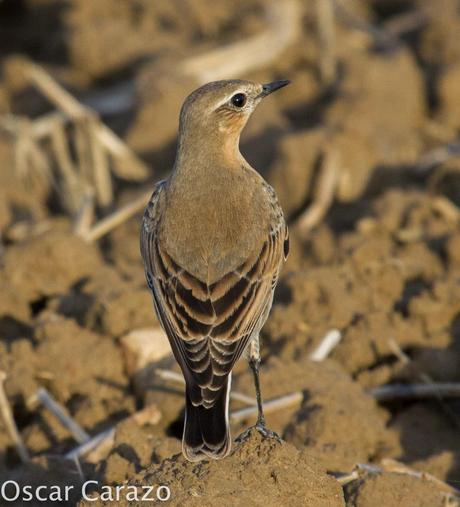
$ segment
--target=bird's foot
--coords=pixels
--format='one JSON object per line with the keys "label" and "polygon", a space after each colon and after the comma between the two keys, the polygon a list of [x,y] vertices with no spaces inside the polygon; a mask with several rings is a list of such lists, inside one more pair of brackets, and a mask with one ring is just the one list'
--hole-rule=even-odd
{"label": "bird's foot", "polygon": [[283,439],[274,431],[266,427],[265,424],[256,424],[255,428],[264,438],[269,439],[274,439],[278,441],[279,443],[283,443]]}
{"label": "bird's foot", "polygon": [[264,423],[259,422],[254,425],[250,427],[238,436],[235,441],[238,443],[242,443],[248,439],[252,431],[255,430],[259,432],[264,439],[274,439],[280,443],[283,443],[283,439],[275,432],[267,427]]}

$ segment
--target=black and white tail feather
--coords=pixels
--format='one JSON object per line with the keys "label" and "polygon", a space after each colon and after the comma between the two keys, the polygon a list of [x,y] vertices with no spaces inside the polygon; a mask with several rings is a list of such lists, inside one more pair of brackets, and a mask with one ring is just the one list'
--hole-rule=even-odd
{"label": "black and white tail feather", "polygon": [[188,460],[193,461],[197,461],[202,459],[204,455],[216,459],[225,457],[231,451],[231,442],[229,424],[229,399],[231,384],[231,374],[229,374],[226,382],[222,388],[219,396],[211,408],[206,408],[201,405],[196,406],[192,403],[191,398],[188,394],[186,388],[186,406],[182,448],[183,453]]}

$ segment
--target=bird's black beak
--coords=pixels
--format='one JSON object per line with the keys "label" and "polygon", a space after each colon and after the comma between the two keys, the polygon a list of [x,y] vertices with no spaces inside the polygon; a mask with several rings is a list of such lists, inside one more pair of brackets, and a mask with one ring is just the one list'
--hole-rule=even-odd
{"label": "bird's black beak", "polygon": [[264,97],[281,88],[289,84],[291,82],[288,80],[278,80],[280,81],[276,81],[269,83],[264,84],[263,87],[262,91],[259,96]]}

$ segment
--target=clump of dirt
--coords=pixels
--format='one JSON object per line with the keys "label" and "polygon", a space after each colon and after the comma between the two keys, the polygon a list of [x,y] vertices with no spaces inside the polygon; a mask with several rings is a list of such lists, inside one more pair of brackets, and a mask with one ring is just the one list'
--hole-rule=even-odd
{"label": "clump of dirt", "polygon": [[[297,446],[306,445],[311,455],[315,457],[326,469],[334,471],[351,469],[356,462],[366,462],[376,458],[387,439],[385,432],[384,418],[378,411],[374,400],[363,392],[345,373],[339,370],[325,367],[316,378],[321,378],[321,382],[314,381],[322,387],[305,391],[305,401],[285,430],[285,435],[287,440]],[[329,376],[328,381],[323,377]]]}
{"label": "clump of dirt", "polygon": [[[55,315],[40,322],[33,336],[36,346],[27,338],[15,340],[6,355],[5,369],[8,373],[5,392],[20,406],[26,404],[28,399],[35,394],[39,387],[46,387],[54,398],[68,408],[75,419],[81,426],[88,429],[95,428],[106,420],[108,413],[115,419],[132,412],[134,408],[135,400],[128,392],[128,380],[124,372],[123,360],[119,349],[109,337],[103,338],[79,326],[73,321]],[[40,452],[65,441],[71,435],[45,410],[41,410],[32,420],[26,433],[26,445],[33,451]]]}
{"label": "clump of dirt", "polygon": [[[269,339],[283,357],[290,358],[308,353],[331,327],[344,330],[344,338],[332,355],[351,373],[357,374],[380,362],[392,353],[389,338],[395,339],[402,348],[423,349],[454,345],[455,339],[450,332],[459,310],[455,267],[446,273],[444,238],[455,235],[455,223],[446,221],[438,211],[436,201],[421,194],[393,191],[387,193],[372,204],[367,216],[359,221],[355,230],[341,236],[338,246],[326,233],[314,235],[307,246],[317,255],[316,264],[298,272],[299,266],[292,266],[293,271],[284,280],[289,296],[287,302],[275,306],[272,317],[266,328]],[[321,256],[325,256],[329,262],[321,266]],[[448,255],[452,257],[454,248],[447,246]],[[300,321],[295,315],[302,315],[306,318]],[[434,377],[442,375],[441,370]]]}
{"label": "clump of dirt", "polygon": [[160,463],[167,458],[181,451],[181,445],[178,439],[170,437],[165,437],[162,422],[164,411],[159,411],[159,425],[143,425],[138,423],[135,418],[129,418],[117,425],[111,450],[106,459],[99,461],[98,472],[107,484],[115,485],[129,479],[137,473],[141,473],[154,463]]}
{"label": "clump of dirt", "polygon": [[422,0],[420,3],[423,9],[428,15],[428,23],[421,35],[420,48],[420,53],[424,62],[436,68],[440,69],[453,63],[457,62],[460,55],[458,46],[456,39],[460,23],[458,19],[458,3],[454,0],[442,0],[435,5],[428,0]]}
{"label": "clump of dirt", "polygon": [[0,137],[0,158],[2,161],[2,170],[0,174],[0,232],[3,234],[8,232],[8,228],[11,224],[23,221],[33,221],[38,222],[45,219],[49,214],[46,201],[50,191],[50,182],[32,170],[30,174],[18,174],[15,170],[15,164],[14,151],[5,138]]}
{"label": "clump of dirt", "polygon": [[[378,456],[380,450],[391,445],[385,431],[385,417],[371,397],[363,392],[362,388],[334,361],[325,361],[320,364],[307,359],[300,361],[283,361],[272,357],[261,372],[262,392],[267,398],[275,398],[297,390],[303,393],[303,400],[299,407],[288,408],[277,413],[267,415],[268,425],[283,436],[289,442],[300,448],[306,447],[306,452],[317,460],[328,471],[351,470],[356,462],[366,462]],[[235,389],[250,393],[253,389],[251,375],[247,371],[235,379]],[[236,425],[234,431],[236,435],[253,421],[245,420],[242,424]]]}
{"label": "clump of dirt", "polygon": [[402,505],[409,507],[441,507],[446,505],[446,493],[442,491],[434,484],[422,479],[415,477],[393,473],[386,473],[382,474],[369,475],[361,483],[353,483],[345,489],[345,495],[347,499],[346,507],[373,507],[380,505],[387,507],[398,507]]}
{"label": "clump of dirt", "polygon": [[439,99],[440,105],[438,113],[438,119],[441,124],[456,130],[460,128],[460,123],[459,119],[460,115],[459,101],[460,93],[460,88],[459,84],[460,76],[460,65],[456,64],[446,69],[440,78],[439,89]]}
{"label": "clump of dirt", "polygon": [[324,133],[322,129],[312,129],[295,134],[287,135],[280,141],[277,156],[267,176],[274,187],[281,189],[278,193],[279,200],[287,216],[302,208],[309,194],[313,180],[314,172],[318,165],[324,142]]}
{"label": "clump of dirt", "polygon": [[88,244],[69,232],[55,229],[40,236],[32,238],[25,242],[8,248],[3,258],[3,273],[9,283],[24,297],[30,302],[59,293],[64,293],[71,286],[86,279],[100,268],[102,261],[102,257],[96,246]]}
{"label": "clump of dirt", "polygon": [[[331,141],[331,146],[340,158],[340,175],[338,197],[344,201],[354,200],[362,193],[368,183],[373,170],[378,165],[387,165],[413,163],[421,149],[419,132],[424,120],[424,97],[423,82],[410,51],[401,50],[390,56],[380,57],[374,55],[371,62],[368,55],[351,53],[345,61],[347,67],[340,98],[331,108],[326,117],[327,124],[340,128],[339,132]],[[393,104],[390,109],[387,104]],[[399,71],[393,72],[394,67]]]}
{"label": "clump of dirt", "polygon": [[248,440],[238,445],[228,458],[220,462],[203,462],[198,464],[188,462],[180,455],[167,459],[157,466],[151,466],[133,479],[132,484],[159,484],[169,486],[172,492],[171,505],[233,504],[236,499],[240,504],[276,506],[287,502],[293,505],[307,505],[335,507],[344,505],[342,490],[339,484],[331,477],[310,457],[308,451],[300,452],[288,443],[279,444],[276,440],[264,439],[254,430],[250,434]]}
{"label": "clump of dirt", "polygon": [[459,450],[460,438],[451,413],[447,416],[433,404],[426,404],[416,403],[397,413],[388,428],[396,435],[399,441],[400,451],[400,456],[406,456],[405,461],[419,469],[432,473],[436,476],[455,479],[460,471],[460,455]]}

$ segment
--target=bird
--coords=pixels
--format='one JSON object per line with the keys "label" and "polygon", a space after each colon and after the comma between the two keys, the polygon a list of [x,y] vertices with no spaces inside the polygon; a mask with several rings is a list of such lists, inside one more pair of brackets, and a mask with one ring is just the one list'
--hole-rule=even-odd
{"label": "bird", "polygon": [[232,447],[229,425],[229,400],[232,370],[237,360],[244,354],[253,372],[258,412],[256,428],[265,437],[279,437],[266,427],[259,381],[259,334],[269,314],[280,271],[289,251],[289,234],[283,212],[274,190],[245,159],[239,149],[240,134],[254,110],[263,98],[288,84],[287,79],[264,84],[235,79],[210,82],[193,91],[185,100],[180,110],[178,140],[174,166],[168,178],[157,183],[146,207],[141,224],[140,245],[147,283],[152,293],[154,306],[159,321],[169,340],[173,354],[185,378],[185,417],[181,451],[187,460],[220,459],[228,455]]}

